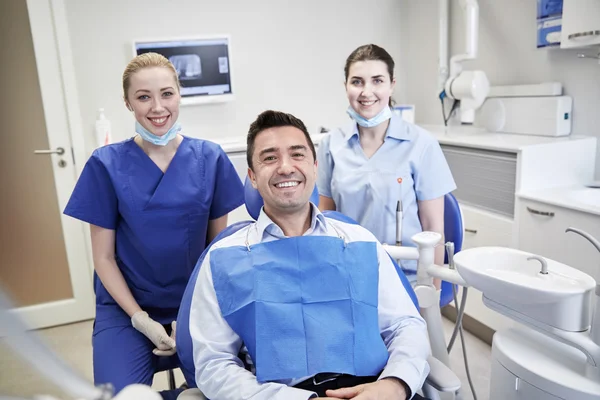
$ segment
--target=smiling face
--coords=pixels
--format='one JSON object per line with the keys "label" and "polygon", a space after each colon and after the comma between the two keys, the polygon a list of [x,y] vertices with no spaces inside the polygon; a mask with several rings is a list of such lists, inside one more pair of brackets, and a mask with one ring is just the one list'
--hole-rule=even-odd
{"label": "smiling face", "polygon": [[264,201],[265,212],[271,216],[278,216],[306,211],[310,207],[309,200],[315,186],[317,170],[317,164],[304,133],[298,128],[291,126],[280,126],[266,129],[257,134],[254,140],[254,148],[252,156],[252,167],[247,170],[253,186],[258,190]]}
{"label": "smiling face", "polygon": [[395,80],[391,79],[386,63],[378,60],[368,60],[366,61],[359,61],[352,63],[349,69],[346,84],[346,89],[349,102],[351,107],[359,114],[366,119],[372,118],[381,112],[383,108],[389,106],[390,98],[393,92],[395,85]]}
{"label": "smiling face", "polygon": [[127,107],[133,112],[136,119],[145,129],[157,136],[162,136],[167,133],[172,126],[177,121],[179,113],[180,96],[176,79],[172,71],[165,67],[149,67],[140,69],[131,75],[127,92],[126,103]]}

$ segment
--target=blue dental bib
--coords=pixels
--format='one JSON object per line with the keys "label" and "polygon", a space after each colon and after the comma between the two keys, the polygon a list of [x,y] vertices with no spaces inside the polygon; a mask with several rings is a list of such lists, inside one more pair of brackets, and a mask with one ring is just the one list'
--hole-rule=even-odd
{"label": "blue dental bib", "polygon": [[249,247],[239,246],[217,249],[210,253],[210,265],[216,295],[223,317],[244,342],[256,367],[257,381],[262,382],[300,378],[326,372],[344,373],[360,376],[371,376],[379,374],[388,362],[388,352],[380,334],[378,320],[378,287],[379,271],[376,242],[346,242],[338,237],[322,236],[302,236],[261,243]]}

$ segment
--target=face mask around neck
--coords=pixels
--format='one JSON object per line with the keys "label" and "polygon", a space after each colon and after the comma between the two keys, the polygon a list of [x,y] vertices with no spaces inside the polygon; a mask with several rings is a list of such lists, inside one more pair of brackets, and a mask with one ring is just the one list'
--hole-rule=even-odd
{"label": "face mask around neck", "polygon": [[157,136],[153,134],[136,121],[135,127],[136,133],[138,133],[142,138],[144,140],[155,145],[164,146],[168,144],[171,140],[175,138],[182,128],[180,122],[175,122],[171,128],[165,134],[161,136]]}

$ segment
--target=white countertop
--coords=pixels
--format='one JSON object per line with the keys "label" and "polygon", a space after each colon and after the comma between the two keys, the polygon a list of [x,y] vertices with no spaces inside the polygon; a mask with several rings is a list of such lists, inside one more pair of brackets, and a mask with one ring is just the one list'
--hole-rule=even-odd
{"label": "white countertop", "polygon": [[560,187],[544,189],[523,191],[516,194],[519,198],[542,202],[548,204],[566,208],[582,212],[594,214],[600,216],[600,188],[588,188],[584,186],[568,186],[566,187]]}
{"label": "white countertop", "polygon": [[572,135],[563,137],[550,137],[487,132],[483,128],[456,126],[446,127],[438,125],[419,125],[427,130],[442,144],[482,149],[509,152],[517,153],[525,147],[568,141],[587,139],[589,137]]}

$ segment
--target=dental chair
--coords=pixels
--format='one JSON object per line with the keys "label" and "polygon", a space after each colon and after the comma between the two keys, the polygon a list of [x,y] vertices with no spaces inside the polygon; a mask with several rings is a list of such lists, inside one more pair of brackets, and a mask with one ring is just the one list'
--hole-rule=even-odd
{"label": "dental chair", "polygon": [[[258,218],[264,201],[257,190],[253,188],[247,176],[245,183],[245,202],[247,211],[253,220],[243,221],[232,224],[222,231],[203,252],[198,261],[186,288],[181,303],[177,320],[177,330],[176,335],[177,351],[181,365],[181,369],[189,388],[197,388],[195,380],[195,369],[193,357],[193,347],[189,329],[189,322],[192,297],[200,266],[205,256],[213,244],[252,223]],[[430,372],[421,391],[424,396],[432,400],[440,400],[439,393],[455,393],[461,388],[461,382],[445,363],[431,356],[428,360],[430,367]],[[407,277],[394,259],[390,257],[406,290],[415,305],[419,309],[417,297]],[[349,223],[358,224],[354,220],[336,211],[327,211],[323,213],[327,217]],[[318,204],[319,195],[316,186],[310,200],[313,204]],[[247,369],[251,371],[251,366],[247,365],[242,354],[240,358],[244,363]]]}

